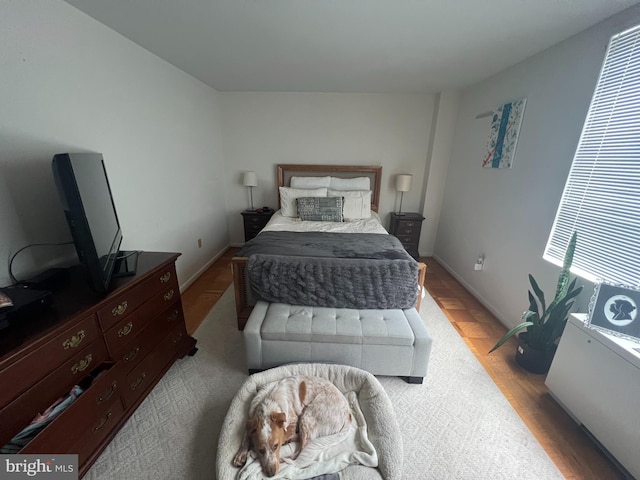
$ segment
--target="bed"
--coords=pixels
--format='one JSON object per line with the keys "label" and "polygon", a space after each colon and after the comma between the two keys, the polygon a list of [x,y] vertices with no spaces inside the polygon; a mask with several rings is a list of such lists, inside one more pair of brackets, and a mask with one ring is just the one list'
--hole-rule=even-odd
{"label": "bed", "polygon": [[[242,331],[257,300],[276,301],[301,305],[332,306],[342,308],[419,308],[426,269],[426,264],[416,262],[410,257],[396,238],[388,234],[378,215],[382,169],[378,166],[299,165],[279,164],[277,170],[279,209],[258,236],[246,244],[231,261],[235,293],[238,328]],[[336,278],[342,283],[326,286],[332,291],[328,295],[319,279]],[[317,290],[294,288],[295,281],[306,286],[312,283]],[[291,279],[291,273],[303,272],[307,277]],[[338,268],[341,274],[335,275],[329,273]],[[333,218],[342,213],[345,218]],[[324,196],[337,198],[319,199]]]}

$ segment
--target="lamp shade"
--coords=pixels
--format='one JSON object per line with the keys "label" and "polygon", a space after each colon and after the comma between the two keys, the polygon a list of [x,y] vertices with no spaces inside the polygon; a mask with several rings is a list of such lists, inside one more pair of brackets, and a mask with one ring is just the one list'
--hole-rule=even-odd
{"label": "lamp shade", "polygon": [[245,186],[249,187],[253,187],[257,186],[257,176],[255,172],[249,171],[244,173],[242,183]]}
{"label": "lamp shade", "polygon": [[412,175],[408,174],[398,174],[395,178],[395,187],[397,191],[403,192],[407,192],[410,190],[412,181]]}

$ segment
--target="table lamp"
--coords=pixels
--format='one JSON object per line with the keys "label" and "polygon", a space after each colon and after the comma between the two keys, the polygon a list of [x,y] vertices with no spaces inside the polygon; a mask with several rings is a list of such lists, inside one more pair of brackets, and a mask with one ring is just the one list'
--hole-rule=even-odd
{"label": "table lamp", "polygon": [[242,184],[250,189],[250,197],[251,205],[250,210],[255,211],[253,200],[252,191],[253,187],[257,186],[257,176],[255,172],[249,171],[244,173],[243,177]]}
{"label": "table lamp", "polygon": [[403,196],[404,192],[408,192],[410,190],[412,181],[412,175],[408,174],[398,174],[395,178],[395,185],[396,191],[402,192],[401,193],[400,207],[397,215],[404,215],[402,212],[402,204]]}

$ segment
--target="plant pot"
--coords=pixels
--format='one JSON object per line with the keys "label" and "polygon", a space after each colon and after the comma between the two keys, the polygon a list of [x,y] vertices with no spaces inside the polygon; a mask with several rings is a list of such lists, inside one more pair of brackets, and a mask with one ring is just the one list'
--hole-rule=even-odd
{"label": "plant pot", "polygon": [[548,350],[544,351],[535,349],[526,344],[527,333],[523,332],[518,335],[518,344],[515,357],[516,362],[523,368],[531,373],[540,374],[544,374],[548,372],[555,354],[556,349]]}

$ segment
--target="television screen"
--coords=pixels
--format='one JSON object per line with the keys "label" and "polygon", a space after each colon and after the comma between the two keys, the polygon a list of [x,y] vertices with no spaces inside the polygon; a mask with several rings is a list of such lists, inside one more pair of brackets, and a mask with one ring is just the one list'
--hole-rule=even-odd
{"label": "television screen", "polygon": [[[102,155],[97,153],[64,153],[54,155],[52,162],[54,177],[80,261],[87,269],[93,288],[99,292],[107,292],[114,270],[118,270],[119,250],[122,240],[122,234]],[[135,259],[129,259],[128,263],[135,264]]]}

